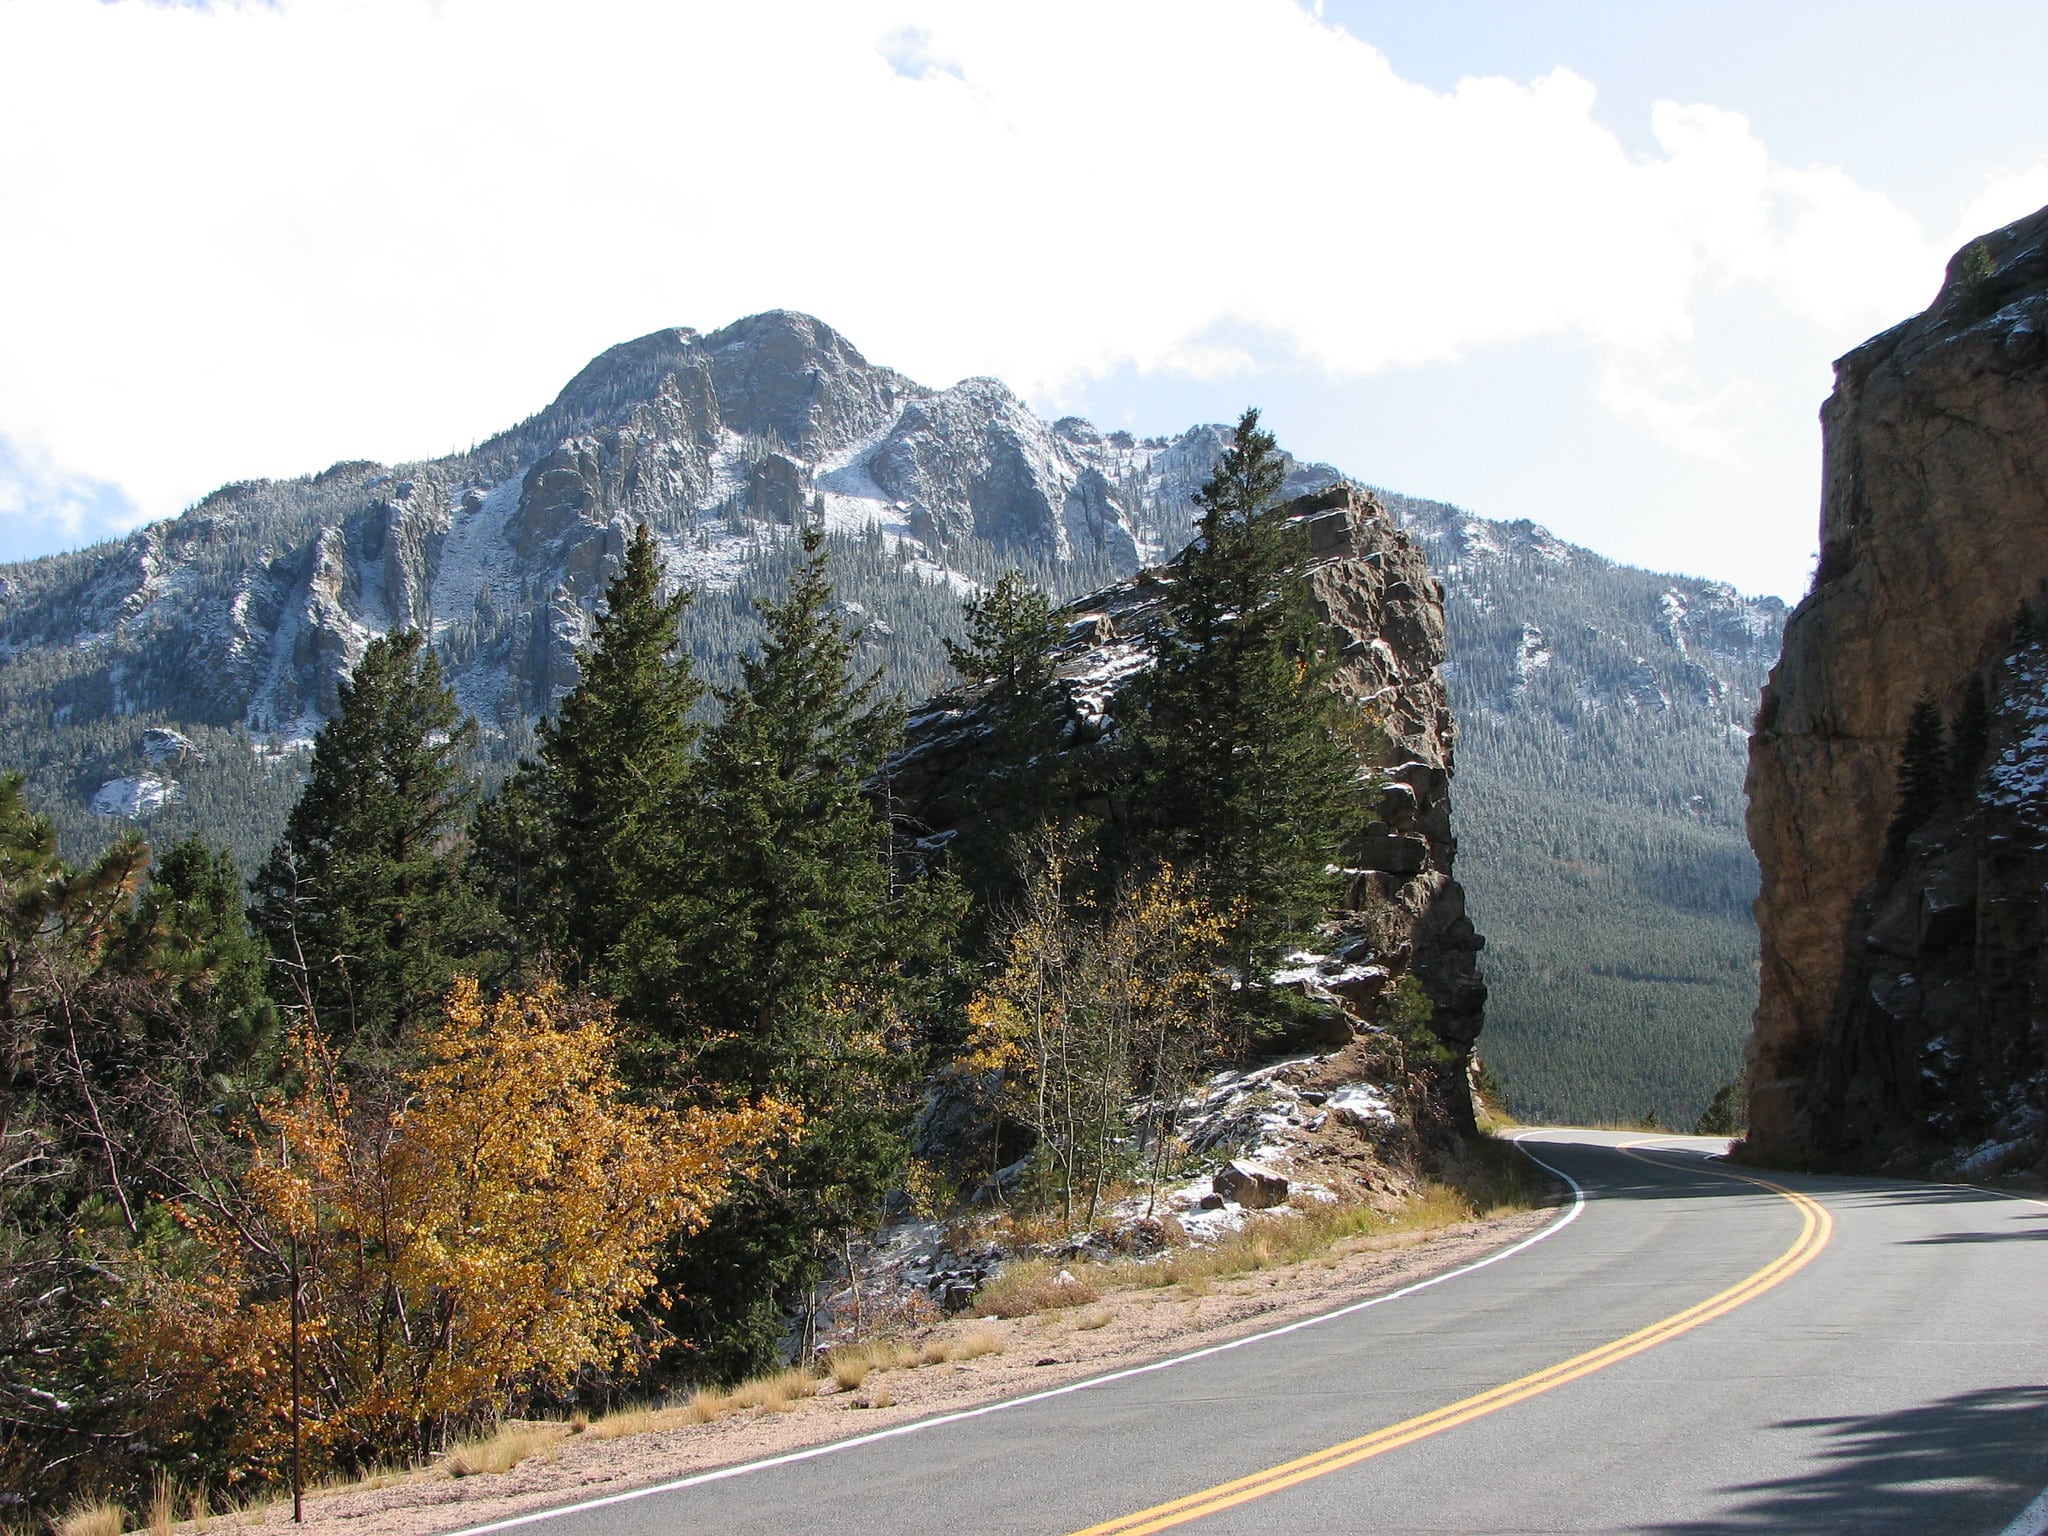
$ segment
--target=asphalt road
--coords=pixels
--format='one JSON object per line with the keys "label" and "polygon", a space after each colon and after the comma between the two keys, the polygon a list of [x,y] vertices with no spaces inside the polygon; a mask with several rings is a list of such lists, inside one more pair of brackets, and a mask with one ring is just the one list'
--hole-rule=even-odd
{"label": "asphalt road", "polygon": [[1952,1186],[1766,1174],[1774,1192],[1705,1157],[1717,1143],[1670,1137],[1626,1152],[1624,1135],[1559,1130],[1531,1135],[1527,1147],[1583,1187],[1580,1209],[1500,1260],[1358,1311],[1166,1366],[648,1493],[491,1526],[561,1536],[907,1533],[1269,1533],[1855,1533],[2000,1533],[2048,1483],[2048,1205]]}

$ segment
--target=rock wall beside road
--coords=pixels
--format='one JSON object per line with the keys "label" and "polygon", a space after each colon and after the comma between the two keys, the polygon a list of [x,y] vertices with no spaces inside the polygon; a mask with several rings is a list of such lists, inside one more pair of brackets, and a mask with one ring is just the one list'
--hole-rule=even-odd
{"label": "rock wall beside road", "polygon": [[[1748,1055],[1751,1155],[1769,1161],[1908,1164],[1964,1154],[2040,1095],[2040,924],[2015,926],[1999,915],[2029,880],[2026,905],[2040,906],[2039,841],[2025,806],[1993,803],[1997,757],[2027,738],[2028,687],[2011,670],[2021,605],[2040,599],[2048,572],[2048,209],[1966,246],[1929,309],[1844,356],[1822,418],[1825,437],[1821,553],[1813,589],[1788,620],[1784,653],[1765,691],[1751,747],[1748,832],[1760,862],[1761,995]],[[1914,842],[1886,847],[1899,801],[1900,752],[1916,701],[1933,700],[1953,727],[1971,689],[1990,691],[1992,743],[1942,806],[1922,807]],[[1941,990],[1919,984],[1940,946]]]}

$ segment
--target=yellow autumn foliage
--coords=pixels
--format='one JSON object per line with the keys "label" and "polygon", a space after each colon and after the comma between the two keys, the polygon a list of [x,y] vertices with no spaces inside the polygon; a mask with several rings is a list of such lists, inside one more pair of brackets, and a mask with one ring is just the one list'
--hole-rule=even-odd
{"label": "yellow autumn foliage", "polygon": [[354,1108],[322,1039],[305,1029],[292,1042],[300,1087],[252,1136],[251,1158],[238,1183],[178,1210],[190,1246],[148,1272],[129,1350],[167,1430],[191,1416],[233,1415],[231,1475],[276,1477],[291,1445],[290,1348],[293,1277],[301,1296],[301,1413],[310,1471],[402,1450],[425,1450],[451,1426],[502,1411],[514,1390],[562,1385],[581,1370],[630,1371],[642,1351],[628,1311],[656,1286],[655,1262],[670,1242],[701,1227],[728,1187],[795,1133],[795,1112],[771,1102],[730,1111],[675,1114],[624,1098],[609,1011],[552,984],[488,1001],[464,978],[395,1104]]}
{"label": "yellow autumn foliage", "polygon": [[[1219,1046],[1220,976],[1213,963],[1228,926],[1203,899],[1193,878],[1167,865],[1121,889],[1099,919],[1091,903],[1068,899],[1068,848],[1056,838],[1041,840],[1008,933],[1004,968],[969,1001],[969,1034],[957,1069],[998,1083],[998,1106],[1038,1134],[1040,1178],[1057,1191],[1065,1218],[1092,1221],[1111,1177],[1146,1167],[1157,1184],[1191,1076]],[[1135,1139],[1130,1111],[1134,1098],[1140,1107]]]}

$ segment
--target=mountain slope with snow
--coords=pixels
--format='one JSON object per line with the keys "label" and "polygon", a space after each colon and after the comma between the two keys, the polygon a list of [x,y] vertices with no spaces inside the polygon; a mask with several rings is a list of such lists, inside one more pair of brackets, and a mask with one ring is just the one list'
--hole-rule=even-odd
{"label": "mountain slope with snow", "polygon": [[[655,530],[674,579],[696,591],[682,637],[709,676],[722,677],[757,634],[752,596],[776,590],[793,563],[798,525],[819,520],[830,531],[841,600],[862,633],[861,660],[916,697],[945,680],[943,640],[959,634],[959,599],[1013,566],[1065,598],[1100,586],[1178,551],[1195,523],[1194,497],[1228,437],[1213,424],[1142,440],[1073,418],[1044,422],[998,380],[971,379],[937,390],[869,361],[831,327],[805,315],[771,311],[709,333],[668,329],[612,348],[588,364],[543,411],[467,452],[403,466],[349,460],[299,480],[238,482],[121,541],[0,569],[0,760],[21,766],[75,854],[141,819],[156,842],[196,829],[252,862],[275,834],[295,792],[299,756],[370,637],[402,625],[426,629],[498,768],[531,746],[531,726],[575,679],[575,654],[634,524]],[[1703,860],[1727,876],[1700,910],[1674,908],[1669,928],[1718,935],[1693,971],[1718,977],[1698,1060],[1739,1038],[1747,1013],[1729,956],[1753,941],[1739,908],[1754,873],[1739,845],[1741,742],[1784,612],[1707,583],[1631,571],[1534,529],[1388,495],[1446,585],[1452,699],[1461,724],[1459,824],[1497,988],[1489,1045],[1512,1056],[1520,1015],[1545,1032],[1541,978],[1575,964],[1613,965],[1605,919],[1556,928],[1584,859],[1534,857],[1531,827],[1562,847],[1604,818],[1595,905],[1659,905]],[[168,766],[144,754],[144,731],[176,729],[193,749]],[[1293,465],[1288,494],[1304,494],[1340,478],[1329,465]],[[1594,1000],[1616,1018],[1641,1014],[1637,999]],[[1545,1089],[1528,1108],[1568,1103]]]}

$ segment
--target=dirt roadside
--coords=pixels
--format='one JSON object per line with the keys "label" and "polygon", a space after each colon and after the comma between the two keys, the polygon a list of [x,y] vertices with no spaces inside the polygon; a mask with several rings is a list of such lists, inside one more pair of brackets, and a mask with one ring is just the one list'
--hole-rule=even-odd
{"label": "dirt roadside", "polygon": [[208,1521],[209,1532],[236,1531],[263,1525],[325,1536],[370,1532],[427,1536],[671,1480],[691,1473],[788,1452],[1014,1396],[1217,1343],[1393,1290],[1484,1257],[1539,1230],[1558,1214],[1544,1209],[1414,1234],[1350,1240],[1320,1259],[1213,1280],[1196,1295],[1184,1287],[1114,1292],[1097,1302],[1011,1320],[954,1320],[933,1332],[987,1331],[1001,1340],[1002,1350],[967,1361],[873,1372],[857,1391],[825,1389],[782,1413],[753,1409],[706,1423],[606,1440],[574,1434],[504,1473],[456,1478],[438,1467],[404,1475],[378,1487],[362,1487],[308,1498],[304,1525],[291,1527],[289,1501]]}

